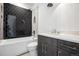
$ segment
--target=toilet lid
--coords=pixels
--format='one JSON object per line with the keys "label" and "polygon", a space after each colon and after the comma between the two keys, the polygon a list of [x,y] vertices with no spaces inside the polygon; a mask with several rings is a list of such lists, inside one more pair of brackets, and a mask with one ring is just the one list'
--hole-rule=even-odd
{"label": "toilet lid", "polygon": [[28,47],[33,47],[37,46],[37,42],[33,42],[29,44],[28,43]]}

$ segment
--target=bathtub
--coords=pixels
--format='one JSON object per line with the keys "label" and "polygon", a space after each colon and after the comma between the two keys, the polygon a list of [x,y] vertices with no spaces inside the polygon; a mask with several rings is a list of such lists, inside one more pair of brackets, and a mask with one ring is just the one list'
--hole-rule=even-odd
{"label": "bathtub", "polygon": [[31,42],[32,40],[33,42],[33,36],[28,37],[16,38],[12,39],[0,40],[0,56],[14,56],[19,55],[28,51],[27,48],[27,44]]}

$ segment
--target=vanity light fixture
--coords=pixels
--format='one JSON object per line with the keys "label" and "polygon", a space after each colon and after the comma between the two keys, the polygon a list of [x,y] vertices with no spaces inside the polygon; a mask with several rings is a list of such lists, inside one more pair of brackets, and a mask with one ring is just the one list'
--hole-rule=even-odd
{"label": "vanity light fixture", "polygon": [[53,5],[53,3],[49,3],[48,2],[47,7],[52,7]]}

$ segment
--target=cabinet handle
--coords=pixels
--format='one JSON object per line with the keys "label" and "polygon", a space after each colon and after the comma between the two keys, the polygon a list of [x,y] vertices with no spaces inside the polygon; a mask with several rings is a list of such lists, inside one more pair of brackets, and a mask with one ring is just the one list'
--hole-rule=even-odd
{"label": "cabinet handle", "polygon": [[58,51],[58,56],[60,56],[61,51]]}
{"label": "cabinet handle", "polygon": [[1,13],[1,15],[1,20],[3,17]]}
{"label": "cabinet handle", "polygon": [[45,44],[45,55],[47,52],[47,44]]}
{"label": "cabinet handle", "polygon": [[43,43],[42,45],[42,54],[43,52]]}

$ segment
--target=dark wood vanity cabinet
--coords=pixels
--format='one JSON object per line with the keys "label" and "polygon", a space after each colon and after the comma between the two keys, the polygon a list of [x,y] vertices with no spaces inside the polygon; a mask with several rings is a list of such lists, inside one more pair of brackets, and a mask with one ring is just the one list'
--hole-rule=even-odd
{"label": "dark wood vanity cabinet", "polygon": [[72,42],[59,39],[47,37],[46,36],[38,35],[38,56],[79,56],[79,43],[76,43]]}
{"label": "dark wood vanity cabinet", "polygon": [[51,55],[56,56],[57,54],[57,40],[56,40],[52,38],[39,35],[38,38],[38,55],[41,56],[53,56]]}

